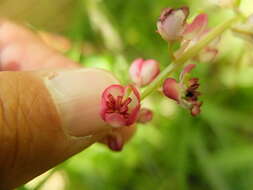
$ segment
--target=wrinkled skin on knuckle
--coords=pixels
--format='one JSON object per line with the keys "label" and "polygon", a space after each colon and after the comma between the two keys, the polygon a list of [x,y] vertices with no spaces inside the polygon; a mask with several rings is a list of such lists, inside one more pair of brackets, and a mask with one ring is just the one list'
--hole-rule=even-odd
{"label": "wrinkled skin on knuckle", "polygon": [[0,189],[7,189],[16,187],[28,181],[66,159],[72,155],[80,151],[91,144],[96,139],[91,139],[85,143],[81,140],[75,140],[67,136],[61,128],[61,121],[55,106],[50,96],[43,83],[39,78],[28,72],[1,72],[0,75],[0,182]]}

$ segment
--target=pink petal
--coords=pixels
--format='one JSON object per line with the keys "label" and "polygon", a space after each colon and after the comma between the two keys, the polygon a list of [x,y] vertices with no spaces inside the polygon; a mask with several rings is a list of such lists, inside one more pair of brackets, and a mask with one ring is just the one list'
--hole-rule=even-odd
{"label": "pink petal", "polygon": [[198,14],[200,15],[196,16],[192,23],[187,25],[185,28],[185,29],[183,33],[185,39],[192,39],[197,36],[201,34],[207,27],[208,23],[208,15],[206,14]]}
{"label": "pink petal", "polygon": [[152,120],[153,116],[153,112],[149,109],[146,108],[142,108],[139,113],[138,118],[138,122],[141,123],[146,123]]}
{"label": "pink petal", "polygon": [[174,79],[172,78],[168,78],[164,81],[163,86],[163,92],[167,97],[172,99],[178,102],[179,104],[180,98],[180,87],[179,83]]}
{"label": "pink petal", "polygon": [[127,121],[126,126],[129,126],[135,123],[138,117],[138,114],[140,110],[141,106],[139,103],[131,112]]}
{"label": "pink petal", "polygon": [[151,60],[146,60],[143,64],[141,71],[141,86],[144,86],[152,82],[156,77],[159,73],[160,71],[158,62],[154,60],[150,59]]}
{"label": "pink petal", "polygon": [[131,110],[137,107],[140,103],[140,94],[136,87],[135,87],[131,85],[130,85],[125,88],[125,92],[126,94],[128,90],[131,90],[131,94],[130,92],[129,97],[130,97],[132,101],[131,101],[128,106],[130,113],[131,111]]}
{"label": "pink petal", "polygon": [[105,98],[106,99],[110,93],[113,97],[122,96],[124,95],[124,91],[125,89],[122,85],[116,84],[112,85],[111,85],[105,89],[103,93],[102,98]]}
{"label": "pink petal", "polygon": [[115,128],[125,126],[127,125],[126,119],[121,115],[117,113],[112,113],[110,114],[105,114],[105,121],[110,125],[113,127],[117,127]]}
{"label": "pink petal", "polygon": [[130,85],[126,87],[126,89],[127,91],[127,88],[131,88],[131,93],[129,97],[130,97],[132,101],[130,103],[128,106],[129,117],[127,121],[127,126],[129,126],[136,122],[138,115],[139,112],[141,107],[140,102],[140,94],[138,90],[134,86]]}
{"label": "pink petal", "polygon": [[189,14],[189,10],[187,7],[183,7],[178,9],[173,9],[169,8],[165,9],[164,10],[161,15],[158,22],[157,23],[157,28],[159,33],[163,39],[167,41],[171,41],[178,40],[181,36],[184,26],[186,20]]}
{"label": "pink petal", "polygon": [[141,75],[140,77],[142,67],[143,65],[144,59],[140,58],[136,59],[132,62],[132,63],[129,69],[129,74],[132,81],[136,84],[141,84]]}
{"label": "pink petal", "polygon": [[183,81],[184,79],[186,74],[190,72],[194,69],[196,65],[194,64],[189,64],[185,66],[183,70],[180,74],[180,81]]}

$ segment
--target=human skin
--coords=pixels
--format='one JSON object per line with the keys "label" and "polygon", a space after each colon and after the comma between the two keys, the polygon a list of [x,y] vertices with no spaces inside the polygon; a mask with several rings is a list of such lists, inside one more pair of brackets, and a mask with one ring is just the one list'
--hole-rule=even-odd
{"label": "human skin", "polygon": [[102,70],[80,68],[78,64],[66,58],[56,50],[47,45],[34,33],[23,27],[8,21],[1,21],[0,26],[0,62],[1,66],[0,79],[0,186],[0,190],[8,190],[19,186],[23,184],[93,144],[97,142],[102,142],[106,144],[111,148],[117,148],[119,142],[124,144],[131,138],[135,131],[135,127],[126,127],[114,129],[104,123],[99,115],[100,101],[101,93],[107,86],[118,82],[110,73]]}

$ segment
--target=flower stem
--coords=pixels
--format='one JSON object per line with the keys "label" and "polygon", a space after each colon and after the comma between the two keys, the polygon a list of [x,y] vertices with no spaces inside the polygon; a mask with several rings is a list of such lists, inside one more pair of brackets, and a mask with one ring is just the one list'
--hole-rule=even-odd
{"label": "flower stem", "polygon": [[168,43],[168,53],[170,57],[170,60],[174,61],[175,60],[175,56],[173,54],[173,47],[174,43],[173,42],[169,42],[171,43]]}
{"label": "flower stem", "polygon": [[155,90],[161,86],[163,82],[168,76],[169,75],[176,70],[181,66],[188,60],[192,58],[197,55],[200,51],[200,50],[206,46],[213,40],[220,35],[226,30],[231,27],[231,25],[243,18],[240,16],[235,16],[235,17],[223,23],[215,28],[204,37],[196,44],[187,51],[180,57],[173,62],[175,63],[172,63],[165,68],[149,86],[145,88],[142,92],[141,100],[142,100],[152,93]]}

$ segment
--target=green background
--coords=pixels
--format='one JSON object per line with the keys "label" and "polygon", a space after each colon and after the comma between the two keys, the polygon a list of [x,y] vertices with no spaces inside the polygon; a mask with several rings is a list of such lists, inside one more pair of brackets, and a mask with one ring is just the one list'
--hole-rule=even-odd
{"label": "green background", "polygon": [[[216,60],[211,63],[198,63],[192,75],[200,78],[203,105],[201,114],[197,117],[191,117],[189,113],[158,93],[155,93],[145,101],[144,105],[153,109],[155,113],[154,121],[146,125],[138,125],[138,132],[129,144],[125,146],[123,151],[119,153],[112,152],[103,145],[97,144],[70,159],[51,172],[48,180],[39,189],[94,190],[208,190],[248,190],[253,189],[253,77],[252,45],[233,36],[231,32],[227,30],[222,37],[219,47],[220,53]],[[74,5],[68,8],[72,13],[61,32],[73,40],[76,45],[74,49],[67,54],[73,59],[79,60],[83,66],[105,68],[115,73],[124,84],[128,81],[127,69],[132,60],[137,57],[152,58],[159,60],[162,68],[166,67],[170,62],[167,50],[167,45],[156,32],[156,21],[162,9],[166,7],[179,7],[187,4],[191,9],[190,19],[199,13],[203,12],[208,13],[210,20],[209,26],[214,27],[228,19],[234,14],[231,10],[217,7],[205,0],[124,0],[76,0]],[[242,2],[243,11],[247,14],[253,11],[251,0]],[[79,52],[79,44],[85,42],[90,49],[82,56]],[[35,184],[29,184],[22,188],[34,189]],[[49,27],[49,31],[58,31],[53,27]],[[45,177],[36,180],[37,182]]]}

